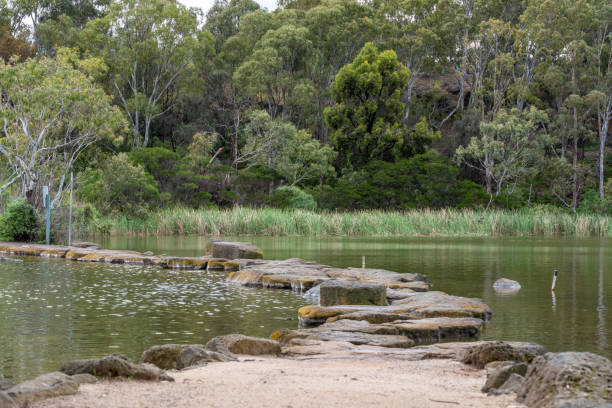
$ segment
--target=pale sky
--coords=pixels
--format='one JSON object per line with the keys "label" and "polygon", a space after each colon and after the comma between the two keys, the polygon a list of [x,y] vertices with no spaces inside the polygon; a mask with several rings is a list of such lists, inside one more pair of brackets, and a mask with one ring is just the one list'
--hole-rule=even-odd
{"label": "pale sky", "polygon": [[[214,2],[214,0],[179,0],[180,2],[189,7],[198,7],[202,9],[206,13],[211,6]],[[256,0],[262,8],[266,8],[271,11],[276,10],[277,0]]]}

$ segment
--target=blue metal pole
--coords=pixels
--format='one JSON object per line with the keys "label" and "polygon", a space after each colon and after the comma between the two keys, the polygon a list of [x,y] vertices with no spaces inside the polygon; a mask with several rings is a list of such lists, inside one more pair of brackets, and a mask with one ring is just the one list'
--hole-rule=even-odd
{"label": "blue metal pole", "polygon": [[68,246],[71,246],[71,223],[72,213],[73,193],[73,172],[71,172],[70,181],[70,200],[69,215],[69,219],[68,240]]}

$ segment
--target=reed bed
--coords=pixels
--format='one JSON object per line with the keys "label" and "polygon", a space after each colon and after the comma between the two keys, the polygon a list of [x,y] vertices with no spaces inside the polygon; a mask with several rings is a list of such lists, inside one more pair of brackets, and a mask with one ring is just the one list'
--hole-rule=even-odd
{"label": "reed bed", "polygon": [[522,210],[518,211],[498,210],[483,211],[450,209],[432,210],[417,210],[401,212],[388,211],[318,212],[264,208],[235,207],[227,209],[197,209],[179,208],[165,209],[150,214],[143,218],[108,217],[84,227],[90,234],[102,234],[135,236],[210,235],[214,236],[233,235],[294,236],[524,236],[571,236],[575,237],[608,236],[612,231],[612,217],[596,215],[578,215],[560,212],[549,213],[537,211]]}

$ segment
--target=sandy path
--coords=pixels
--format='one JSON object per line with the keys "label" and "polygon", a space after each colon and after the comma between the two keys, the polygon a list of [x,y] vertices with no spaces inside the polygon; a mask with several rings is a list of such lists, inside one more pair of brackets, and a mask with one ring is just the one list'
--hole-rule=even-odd
{"label": "sandy path", "polygon": [[176,379],[176,383],[112,382],[81,386],[77,395],[46,400],[33,405],[38,408],[129,407],[165,408],[170,407],[268,407],[293,408],[340,407],[344,408],[371,407],[476,407],[521,407],[514,400],[514,396],[488,397],[479,391],[486,378],[485,370],[476,370],[455,361],[447,360],[408,361],[378,358],[370,359],[338,359],[297,360],[274,358],[257,358],[253,360],[225,363],[213,363],[206,366],[180,372],[169,372]]}

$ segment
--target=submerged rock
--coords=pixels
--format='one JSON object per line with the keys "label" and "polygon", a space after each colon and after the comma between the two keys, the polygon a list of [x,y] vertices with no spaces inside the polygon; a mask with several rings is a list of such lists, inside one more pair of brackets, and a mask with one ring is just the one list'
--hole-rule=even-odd
{"label": "submerged rock", "polygon": [[206,248],[207,254],[215,258],[225,258],[230,260],[239,259],[263,259],[263,252],[255,246],[249,242],[231,242],[215,240],[210,240],[207,244]]}
{"label": "submerged rock", "polygon": [[518,400],[531,407],[548,408],[579,408],[608,407],[612,406],[612,363],[609,359],[595,354],[584,352],[565,352],[563,353],[548,353],[533,360],[526,375],[518,395]]}
{"label": "submerged rock", "polygon": [[340,280],[334,279],[323,282],[319,287],[320,294],[319,299],[320,306],[349,305],[364,305],[387,306],[386,293],[386,287],[381,284],[366,283],[348,280]]}
{"label": "submerged rock", "polygon": [[240,334],[229,334],[231,335],[218,336],[207,343],[206,348],[210,350],[218,350],[218,341],[224,344],[230,352],[236,354],[259,355],[278,355],[281,351],[280,344],[276,341],[268,339],[256,337],[247,336]]}
{"label": "submerged rock", "polygon": [[9,258],[2,256],[0,256],[0,262],[4,261],[5,262],[24,262],[20,259],[17,259]]}
{"label": "submerged rock", "polygon": [[530,362],[535,358],[546,353],[546,349],[542,346],[535,343],[531,343],[494,341],[478,345],[468,349],[461,361],[467,364],[472,365],[478,368],[483,368],[489,363],[496,361],[501,361]]}
{"label": "submerged rock", "polygon": [[499,278],[501,279],[496,280],[493,285],[493,288],[497,290],[508,291],[513,291],[521,289],[521,286],[519,282],[512,280],[504,278]]}
{"label": "submerged rock", "polygon": [[90,374],[95,376],[108,378],[117,377],[132,378],[140,380],[161,381],[175,381],[172,377],[168,376],[164,371],[153,365],[145,363],[141,364],[136,364],[127,359],[128,358],[120,354],[113,354],[100,359],[94,359],[76,360],[65,363],[59,371],[69,375],[82,374]]}
{"label": "submerged rock", "polygon": [[35,378],[35,379],[23,382],[13,387],[6,392],[9,397],[16,403],[21,406],[26,406],[32,403],[43,399],[65,395],[74,395],[78,390],[79,384],[66,374],[59,372],[53,372]]}

